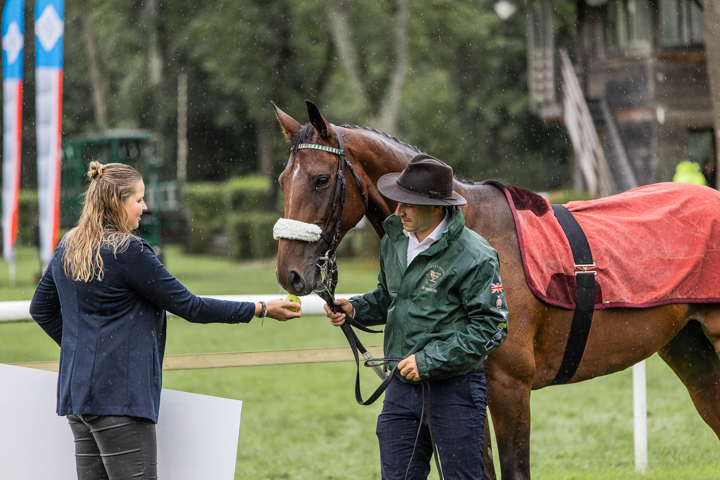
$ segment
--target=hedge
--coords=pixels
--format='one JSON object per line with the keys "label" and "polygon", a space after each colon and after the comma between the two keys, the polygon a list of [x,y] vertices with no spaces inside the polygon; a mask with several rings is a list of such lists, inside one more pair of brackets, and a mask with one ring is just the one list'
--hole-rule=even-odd
{"label": "hedge", "polygon": [[257,175],[250,175],[252,176],[237,177],[230,179],[225,185],[226,204],[231,212],[244,212],[264,210],[271,205],[270,198],[272,193],[270,180],[266,177]]}
{"label": "hedge", "polygon": [[[223,183],[211,182],[187,184],[183,191],[188,218],[188,240],[186,248],[189,252],[198,253],[208,252],[212,247],[213,239],[226,233],[229,241],[229,253],[233,258],[244,259],[274,256],[277,244],[272,239],[272,226],[282,214],[264,211],[272,203],[270,197],[272,193],[270,179],[256,174],[242,177],[233,178]],[[257,225],[249,224],[257,221]]]}
{"label": "hedge", "polygon": [[227,211],[224,184],[213,182],[186,184],[183,190],[183,195],[188,223],[188,238],[186,248],[190,253],[202,253],[207,251],[213,236],[222,233],[225,228]]}
{"label": "hedge", "polygon": [[226,210],[225,189],[225,184],[213,182],[204,182],[200,183],[190,183],[186,184],[183,190],[183,196],[188,214],[188,220],[191,222],[199,221],[206,222],[217,227],[222,227]]}
{"label": "hedge", "polygon": [[39,211],[37,190],[21,190],[19,197],[18,228],[18,235],[16,241],[16,245],[21,246],[39,246]]}
{"label": "hedge", "polygon": [[[282,193],[278,191],[278,198],[274,201],[278,206],[278,211],[266,211],[272,192],[269,178],[258,176],[248,176],[232,179],[223,183],[211,182],[189,183],[184,186],[182,194],[187,218],[187,239],[184,249],[191,253],[226,252],[234,259],[273,258],[277,253],[277,242],[272,237],[272,229],[277,220],[282,217]],[[36,190],[21,190],[20,194],[18,246],[39,246],[38,223],[38,198]],[[380,241],[369,226],[361,231],[355,231],[347,236],[340,246],[338,255],[375,255]]]}
{"label": "hedge", "polygon": [[260,258],[270,258],[276,255],[278,243],[273,237],[273,227],[282,214],[274,212],[249,212],[245,213],[233,213],[228,216],[227,232],[229,237],[230,251],[231,257],[240,260]]}

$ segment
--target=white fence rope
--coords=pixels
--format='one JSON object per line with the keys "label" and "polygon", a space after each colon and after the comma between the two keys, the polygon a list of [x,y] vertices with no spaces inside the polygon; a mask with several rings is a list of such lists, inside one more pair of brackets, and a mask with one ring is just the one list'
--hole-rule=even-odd
{"label": "white fence rope", "polygon": [[30,300],[24,300],[22,301],[10,301],[0,302],[0,322],[5,321],[28,320],[32,319],[29,313]]}
{"label": "white fence rope", "polygon": [[[28,320],[32,320],[29,312],[30,300],[12,301],[0,302],[0,322],[7,321]],[[284,298],[284,294],[260,294],[256,295],[212,295],[207,297],[224,300],[253,302],[273,300]],[[323,307],[325,303],[321,298],[314,294],[301,297],[302,310],[304,314],[325,314]],[[337,294],[335,298],[349,298],[359,294]]]}

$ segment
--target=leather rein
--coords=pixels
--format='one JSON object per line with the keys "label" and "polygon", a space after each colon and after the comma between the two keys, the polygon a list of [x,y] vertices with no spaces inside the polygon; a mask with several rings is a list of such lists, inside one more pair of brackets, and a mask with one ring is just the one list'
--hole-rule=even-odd
{"label": "leather rein", "polygon": [[[341,308],[334,304],[334,294],[338,279],[338,274],[335,251],[340,239],[341,229],[341,218],[346,198],[347,186],[345,175],[345,166],[349,169],[364,201],[366,215],[369,209],[368,200],[363,183],[352,165],[347,159],[341,132],[336,126],[332,125],[338,140],[339,148],[316,144],[299,144],[298,149],[315,149],[335,154],[339,157],[336,183],[333,202],[330,213],[319,236],[329,247],[324,256],[319,259],[323,264],[319,264],[322,280],[314,292],[323,299],[334,313],[344,313]],[[355,320],[352,316],[346,313],[345,322],[340,326],[351,348],[356,364],[355,396],[358,404],[369,405],[375,402],[390,384],[397,368],[397,364],[403,358],[385,358],[375,359],[365,348],[353,330],[353,326],[363,331],[373,333],[382,333],[382,331],[369,329]],[[367,400],[363,400],[360,389],[359,356],[358,351],[364,357],[364,366],[371,367],[382,380],[380,385]],[[430,414],[430,402],[428,398],[428,424],[435,461],[440,480],[444,479],[439,459],[439,452],[433,435]],[[423,405],[420,424],[425,413],[425,386],[430,397],[430,383],[422,381]],[[334,228],[334,233],[330,236],[332,217],[337,212]],[[390,363],[395,363],[390,373],[386,373],[386,366]],[[413,457],[417,446],[420,429],[413,448]],[[404,478],[408,479],[412,457]]]}
{"label": "leather rein", "polygon": [[[363,183],[352,165],[347,159],[342,134],[336,126],[332,125],[338,140],[339,148],[316,144],[299,144],[298,149],[314,149],[328,152],[339,156],[336,182],[333,201],[329,215],[319,235],[328,245],[328,249],[318,265],[320,269],[322,280],[314,292],[323,299],[334,313],[344,313],[341,308],[334,304],[335,298],[334,292],[338,281],[338,272],[336,260],[336,249],[340,239],[341,231],[341,218],[345,203],[347,191],[347,183],[345,173],[346,166],[350,172],[359,190],[364,203],[366,215],[369,209],[368,198]],[[369,405],[375,402],[384,391],[390,383],[397,367],[393,367],[389,376],[386,372],[385,365],[390,362],[396,362],[403,359],[375,359],[367,350],[354,332],[352,327],[371,333],[382,333],[382,330],[372,330],[359,323],[351,316],[346,314],[345,322],[341,327],[352,350],[356,364],[356,372],[355,393],[356,401],[361,405]],[[383,382],[378,388],[367,400],[363,400],[360,390],[359,363],[359,353],[363,356],[365,366],[373,369]],[[332,219],[337,212],[337,215],[333,226]]]}

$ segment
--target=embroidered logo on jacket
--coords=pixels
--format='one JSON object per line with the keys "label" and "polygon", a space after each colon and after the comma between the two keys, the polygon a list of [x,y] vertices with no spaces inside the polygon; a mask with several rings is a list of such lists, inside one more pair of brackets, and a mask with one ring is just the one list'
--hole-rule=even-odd
{"label": "embroidered logo on jacket", "polygon": [[443,268],[438,265],[431,265],[427,267],[426,272],[423,283],[424,284],[420,287],[424,290],[432,292],[437,294],[437,289],[436,289],[439,278],[445,273]]}

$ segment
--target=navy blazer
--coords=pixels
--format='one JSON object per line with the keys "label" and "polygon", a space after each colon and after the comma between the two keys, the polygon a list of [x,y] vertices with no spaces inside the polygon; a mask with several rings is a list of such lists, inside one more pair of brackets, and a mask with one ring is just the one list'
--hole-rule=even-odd
{"label": "navy blazer", "polygon": [[64,249],[61,243],[40,282],[31,303],[30,312],[34,320],[61,346],[57,395],[57,414],[62,415],[74,414],[123,415],[147,418],[154,422],[158,420],[162,375],[162,365],[166,339],[166,310],[193,323],[247,323],[253,318],[255,303],[223,301],[195,296],[167,271],[146,241],[133,237],[127,249],[114,255],[112,249],[104,247],[101,252],[104,263],[104,279],[87,282],[70,280],[64,273],[62,260]]}

